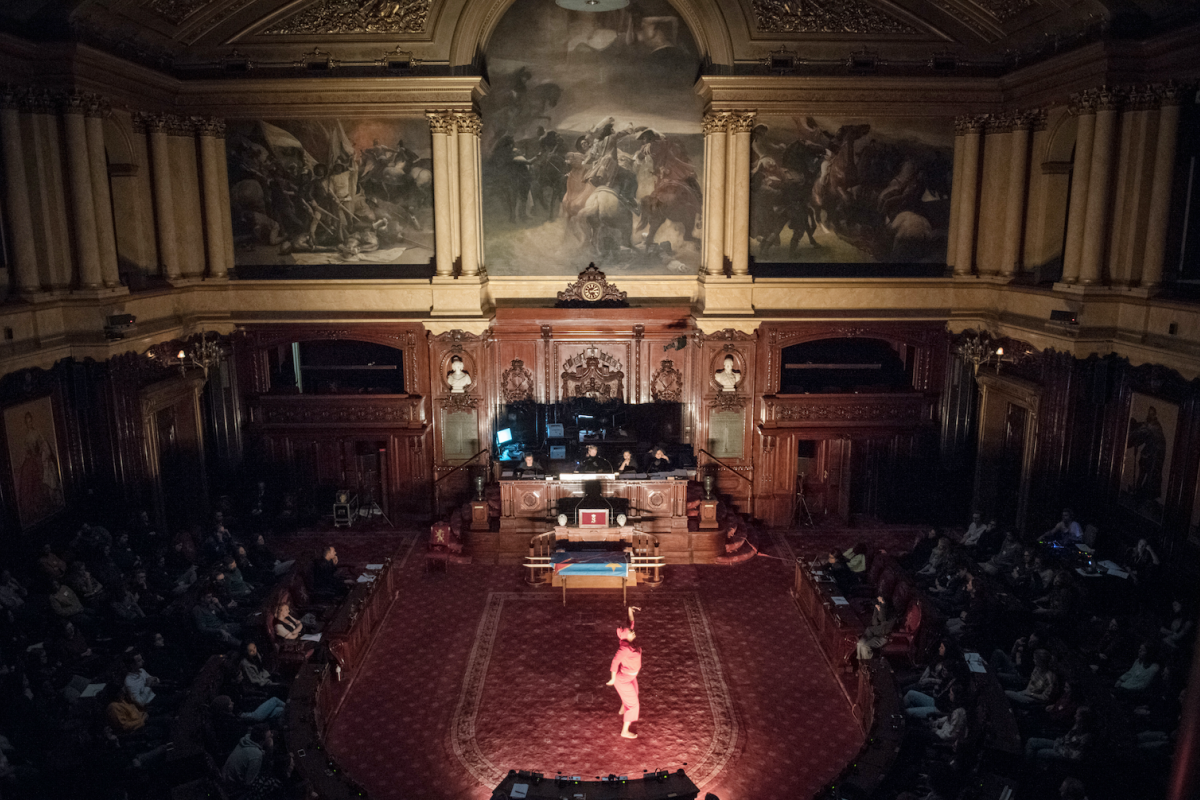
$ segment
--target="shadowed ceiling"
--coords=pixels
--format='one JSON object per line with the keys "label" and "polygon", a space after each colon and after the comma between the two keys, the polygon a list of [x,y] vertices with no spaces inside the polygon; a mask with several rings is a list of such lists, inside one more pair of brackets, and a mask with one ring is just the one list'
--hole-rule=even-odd
{"label": "shadowed ceiling", "polygon": [[[358,65],[410,57],[427,64],[458,66],[469,62],[477,41],[462,49],[463,19],[474,14],[486,36],[509,0],[6,0],[0,7],[0,27],[28,38],[83,41],[126,56],[184,69],[241,58],[264,65],[281,66],[317,56]],[[937,55],[954,56],[963,62],[1008,65],[1099,38],[1133,38],[1192,22],[1197,17],[1198,0],[672,0],[687,20],[705,30],[693,32],[713,62],[753,63],[782,47],[808,59],[844,59],[857,52],[885,59],[927,60]]]}

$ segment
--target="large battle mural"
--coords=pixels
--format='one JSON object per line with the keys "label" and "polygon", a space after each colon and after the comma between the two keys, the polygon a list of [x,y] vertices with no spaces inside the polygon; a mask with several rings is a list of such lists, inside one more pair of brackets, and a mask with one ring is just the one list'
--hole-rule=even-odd
{"label": "large battle mural", "polygon": [[945,262],[953,164],[953,132],[950,120],[892,119],[828,119],[820,116],[767,117],[753,130],[751,164],[751,253],[758,262],[906,263]]}
{"label": "large battle mural", "polygon": [[404,264],[429,263],[433,253],[431,138],[425,118],[381,120],[336,119],[231,121],[226,132],[235,265],[271,265]]}
{"label": "large battle mural", "polygon": [[485,55],[491,90],[481,107],[484,124],[482,146],[486,267],[494,275],[575,275],[591,261],[612,274],[696,274],[699,264],[703,139],[700,128],[703,107],[693,90],[699,67],[697,48],[687,27],[665,0],[636,0],[620,11],[589,13],[563,9],[550,0],[515,0],[493,34]]}

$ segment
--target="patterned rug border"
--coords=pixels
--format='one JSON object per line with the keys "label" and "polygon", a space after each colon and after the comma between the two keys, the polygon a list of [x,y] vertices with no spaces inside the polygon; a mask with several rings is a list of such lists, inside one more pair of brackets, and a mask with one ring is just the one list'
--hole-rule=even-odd
{"label": "patterned rug border", "polygon": [[[491,592],[478,626],[466,669],[458,703],[448,731],[449,747],[462,764],[481,785],[491,788],[500,783],[507,774],[489,761],[479,749],[475,736],[475,725],[502,612],[506,601],[559,601],[557,594],[543,593]],[[683,601],[714,723],[714,732],[709,749],[689,777],[701,788],[714,779],[728,763],[735,750],[739,734],[737,718],[715,646],[710,625],[697,592],[655,593],[659,598],[676,598]]]}

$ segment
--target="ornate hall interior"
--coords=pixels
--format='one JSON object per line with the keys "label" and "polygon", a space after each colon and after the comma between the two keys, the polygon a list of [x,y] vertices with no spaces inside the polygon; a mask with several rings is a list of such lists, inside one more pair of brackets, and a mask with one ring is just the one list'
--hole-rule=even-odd
{"label": "ornate hall interior", "polygon": [[[647,798],[1191,799],[1200,795],[1200,91],[1200,3],[1195,0],[4,0],[0,19],[0,799]],[[617,664],[623,653],[646,665],[631,691]]]}

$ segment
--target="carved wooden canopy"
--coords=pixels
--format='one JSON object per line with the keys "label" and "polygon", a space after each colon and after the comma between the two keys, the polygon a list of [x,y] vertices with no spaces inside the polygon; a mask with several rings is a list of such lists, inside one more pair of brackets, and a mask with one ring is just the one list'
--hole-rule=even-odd
{"label": "carved wooden canopy", "polygon": [[558,292],[556,307],[628,307],[627,293],[619,290],[607,281],[605,273],[597,268],[592,262],[584,271],[580,272],[577,280],[569,285],[565,291]]}
{"label": "carved wooden canopy", "polygon": [[602,361],[600,357],[594,354],[588,354],[583,363],[572,368],[564,370],[561,375],[563,399],[581,398],[585,397],[602,402],[624,399],[623,371]]}

